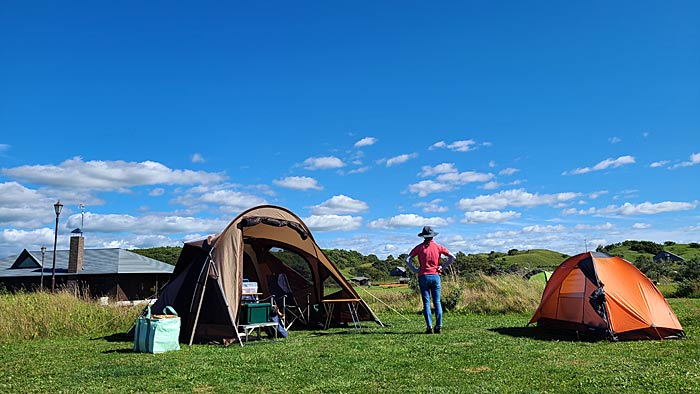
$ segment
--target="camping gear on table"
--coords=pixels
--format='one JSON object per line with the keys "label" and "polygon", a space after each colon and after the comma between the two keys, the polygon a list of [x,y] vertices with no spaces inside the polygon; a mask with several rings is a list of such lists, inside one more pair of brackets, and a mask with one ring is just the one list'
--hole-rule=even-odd
{"label": "camping gear on table", "polygon": [[[382,323],[316,243],[309,229],[297,215],[280,206],[263,205],[246,210],[228,224],[222,232],[206,239],[185,243],[169,283],[162,291],[153,308],[161,308],[170,304],[178,310],[183,321],[180,339],[185,343],[192,344],[195,339],[199,342],[214,342],[229,344],[236,341],[242,345],[239,329],[239,309],[243,292],[243,277],[258,284],[257,292],[266,295],[271,294],[268,278],[276,274],[285,274],[291,291],[298,301],[304,300],[308,304],[318,304],[327,299],[360,299],[357,309],[360,320],[373,320],[382,326]],[[333,322],[352,322],[349,314],[336,311]],[[333,293],[326,293],[333,288]]]}
{"label": "camping gear on table", "polygon": [[653,339],[667,339],[681,337],[685,334],[676,316],[663,296],[647,276],[626,260],[597,252],[587,252],[568,258],[554,271],[544,290],[540,305],[528,324],[536,323],[540,326],[558,329],[568,329],[614,340]]}
{"label": "camping gear on table", "polygon": [[151,306],[148,304],[146,314],[137,318],[134,330],[134,346],[133,351],[147,353],[160,353],[175,350],[180,350],[179,339],[181,320],[176,311],[170,306],[166,306],[163,310],[163,314],[151,314]]}

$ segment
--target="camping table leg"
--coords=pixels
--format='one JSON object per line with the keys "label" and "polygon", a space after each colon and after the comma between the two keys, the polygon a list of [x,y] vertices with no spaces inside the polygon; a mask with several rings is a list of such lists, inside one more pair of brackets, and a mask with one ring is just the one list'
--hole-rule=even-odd
{"label": "camping table leg", "polygon": [[329,329],[334,309],[334,305],[337,303],[347,303],[355,328],[360,328],[359,319],[357,312],[357,305],[360,300],[358,299],[328,299],[326,300],[322,300],[322,303],[326,312],[326,319],[324,329]]}
{"label": "camping table leg", "polygon": [[348,307],[353,323],[355,329],[359,329],[362,327],[361,326],[357,310],[357,306],[358,302],[354,301],[352,302],[348,302]]}
{"label": "camping table leg", "polygon": [[332,316],[334,309],[335,304],[331,302],[327,302],[323,302],[324,309],[326,313],[326,321],[325,319],[324,329],[328,329],[330,325],[331,319],[332,321]]}

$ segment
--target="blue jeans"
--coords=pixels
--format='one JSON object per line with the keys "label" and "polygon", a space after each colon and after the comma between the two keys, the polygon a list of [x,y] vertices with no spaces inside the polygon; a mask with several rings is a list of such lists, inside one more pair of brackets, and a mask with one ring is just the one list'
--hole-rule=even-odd
{"label": "blue jeans", "polygon": [[442,327],[442,311],[440,295],[441,293],[441,282],[440,275],[436,274],[429,274],[425,275],[419,275],[418,278],[419,287],[423,303],[423,314],[428,328],[432,327],[430,301],[432,299],[436,316],[436,327]]}

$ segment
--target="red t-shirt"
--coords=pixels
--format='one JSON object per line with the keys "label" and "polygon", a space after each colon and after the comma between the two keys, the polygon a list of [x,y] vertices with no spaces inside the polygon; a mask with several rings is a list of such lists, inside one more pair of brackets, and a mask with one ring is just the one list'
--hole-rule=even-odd
{"label": "red t-shirt", "polygon": [[417,256],[420,264],[418,275],[437,274],[437,268],[440,262],[440,256],[443,255],[447,256],[451,253],[443,246],[432,240],[427,246],[423,243],[420,244],[414,247],[409,254],[410,257]]}

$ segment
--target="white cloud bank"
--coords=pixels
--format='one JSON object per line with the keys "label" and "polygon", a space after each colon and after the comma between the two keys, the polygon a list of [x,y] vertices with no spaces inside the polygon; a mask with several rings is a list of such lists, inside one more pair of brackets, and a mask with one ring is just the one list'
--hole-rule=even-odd
{"label": "white cloud bank", "polygon": [[668,201],[666,202],[656,203],[646,202],[639,204],[625,203],[618,206],[612,205],[602,208],[597,208],[593,207],[583,210],[578,210],[574,208],[568,209],[561,212],[565,215],[620,215],[624,216],[647,215],[658,214],[668,212],[684,211],[694,209],[697,205],[699,201],[687,202],[674,202]]}
{"label": "white cloud bank", "polygon": [[508,211],[504,212],[498,211],[472,211],[464,213],[464,219],[460,222],[469,224],[486,223],[498,223],[506,221],[512,219],[518,218],[522,215],[520,213],[513,211]]}
{"label": "white cloud bank", "polygon": [[315,170],[332,169],[344,167],[345,163],[340,159],[334,156],[329,156],[325,157],[315,157],[307,158],[303,163],[303,167],[308,170]]}
{"label": "white cloud bank", "polygon": [[576,175],[588,173],[594,171],[598,171],[606,169],[611,167],[614,168],[621,167],[619,166],[635,163],[635,157],[628,155],[624,156],[621,156],[615,159],[609,158],[602,161],[598,163],[592,167],[577,168],[569,172],[565,172],[561,175]]}
{"label": "white cloud bank", "polygon": [[377,141],[377,139],[373,137],[365,137],[358,141],[354,144],[354,147],[362,147],[374,145]]}
{"label": "white cloud bank", "polygon": [[317,182],[314,178],[295,176],[290,177],[286,177],[282,179],[274,180],[273,183],[278,186],[292,189],[303,190],[313,189],[317,190],[321,190],[322,188]]}
{"label": "white cloud bank", "polygon": [[351,231],[360,228],[362,223],[362,218],[353,216],[343,215],[313,215],[302,220],[309,228],[313,232],[345,231]]}
{"label": "white cloud bank", "polygon": [[581,195],[580,193],[568,192],[553,194],[534,194],[527,192],[523,189],[514,189],[503,191],[489,195],[483,195],[473,198],[463,198],[457,203],[457,207],[462,210],[469,211],[480,211],[499,210],[509,206],[520,207],[532,207],[540,205],[552,205],[569,201],[576,198]]}
{"label": "white cloud bank", "polygon": [[470,139],[468,140],[463,140],[455,141],[449,144],[443,141],[440,141],[435,143],[429,147],[430,150],[444,148],[454,151],[461,152],[466,152],[472,150],[475,145],[476,145],[476,141]]}
{"label": "white cloud bank", "polygon": [[181,170],[173,170],[157,162],[150,161],[138,162],[112,161],[91,161],[85,162],[79,157],[75,157],[57,165],[29,165],[12,168],[2,169],[2,173],[7,176],[34,184],[64,188],[83,188],[107,191],[122,190],[129,187],[148,185],[167,184],[172,185],[205,184],[225,180],[225,175],[203,171]]}
{"label": "white cloud bank", "polygon": [[421,227],[426,225],[435,226],[445,226],[449,224],[449,221],[443,218],[437,217],[427,218],[413,214],[400,214],[386,219],[382,218],[371,222],[368,225],[369,228],[380,229],[392,229],[404,227]]}
{"label": "white cloud bank", "polygon": [[349,214],[363,212],[367,211],[369,208],[368,204],[362,201],[343,195],[337,195],[318,205],[311,207],[312,214],[317,215]]}

